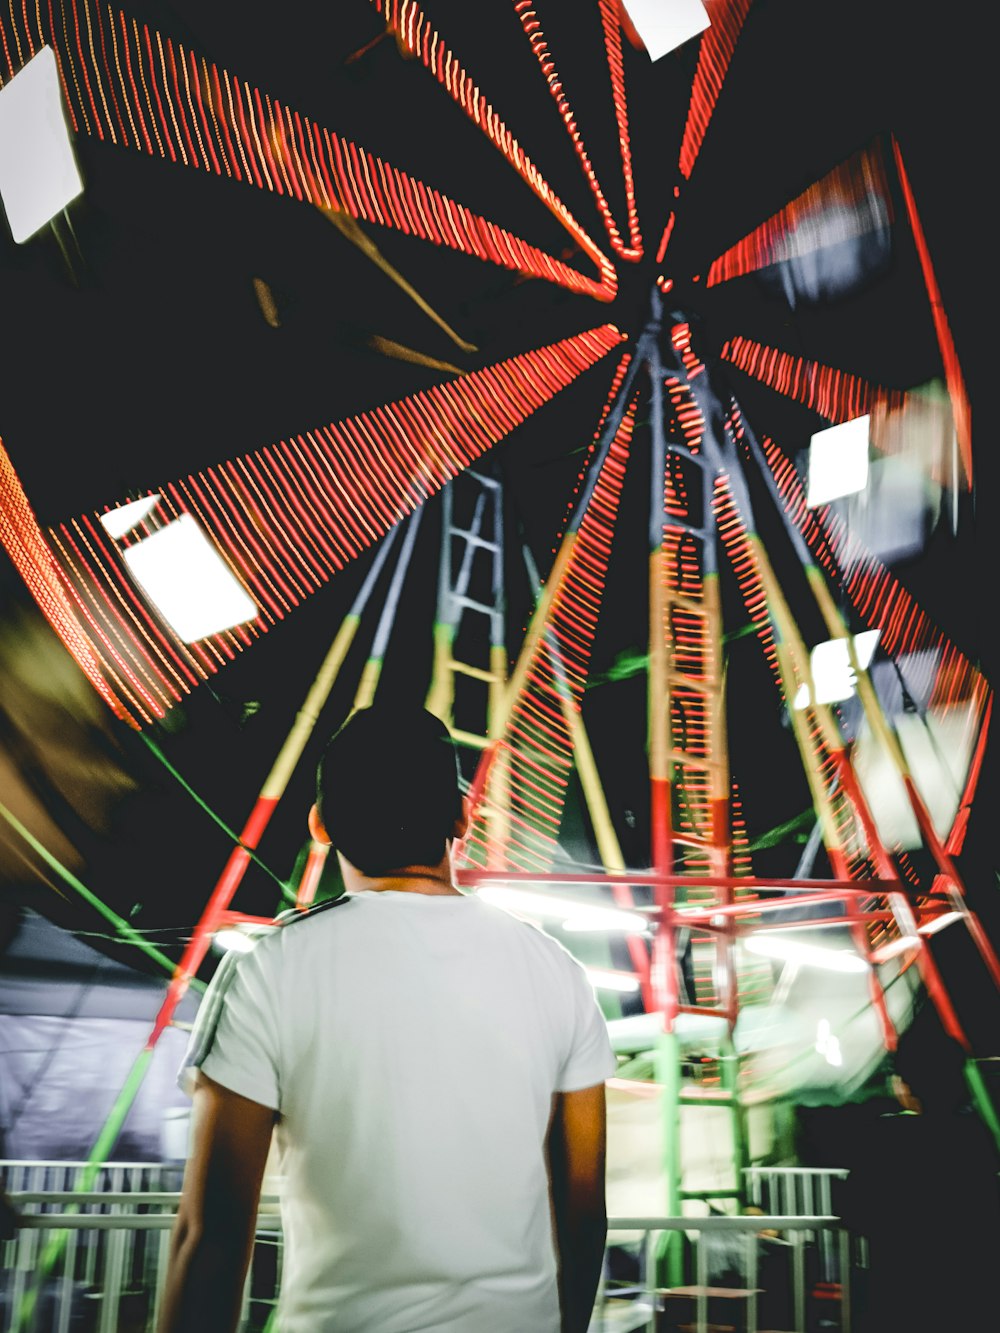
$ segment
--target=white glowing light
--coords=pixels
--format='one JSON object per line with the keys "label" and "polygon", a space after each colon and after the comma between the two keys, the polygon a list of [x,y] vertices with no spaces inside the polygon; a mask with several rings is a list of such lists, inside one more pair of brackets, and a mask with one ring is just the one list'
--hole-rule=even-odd
{"label": "white glowing light", "polygon": [[[816,644],[809,657],[816,704],[830,703],[847,699],[853,695],[856,685],[856,674],[851,663],[846,639],[833,639]],[[863,631],[853,637],[855,655],[860,669],[867,669],[871,662],[878,641],[880,630]],[[793,705],[797,711],[809,706],[810,701],[809,685],[803,683],[796,694]]]}
{"label": "white glowing light", "polygon": [[161,497],[158,492],[156,495],[144,497],[124,504],[99,516],[101,524],[112,539],[118,540],[140,523],[158,503]]}
{"label": "white glowing light", "polygon": [[810,944],[790,937],[787,933],[755,934],[744,939],[743,944],[748,951],[761,956],[837,972],[858,973],[867,971],[867,963],[857,953]]}
{"label": "white glowing light", "polygon": [[838,1037],[832,1033],[829,1021],[825,1019],[819,1019],[817,1026],[817,1035],[815,1045],[816,1051],[824,1056],[828,1064],[834,1067],[839,1067],[843,1065],[843,1057]]}
{"label": "white glowing light", "polygon": [[568,899],[561,895],[551,895],[497,885],[487,885],[476,890],[479,897],[509,911],[535,919],[559,921],[569,931],[604,931],[612,933],[643,933],[648,927],[642,915]]}
{"label": "white glowing light", "polygon": [[606,969],[587,967],[586,972],[588,977],[596,989],[607,990],[623,993],[636,993],[639,989],[639,982],[637,977],[630,973]]}
{"label": "white glowing light", "polygon": [[253,619],[258,613],[257,607],[192,516],[184,514],[146,539],[122,551],[122,555],[133,577],[183,642],[193,642]]}
{"label": "white glowing light", "polygon": [[64,110],[56,60],[52,48],[45,46],[0,90],[0,193],[14,242],[23,243],[82,193],[83,184],[73,150]]}
{"label": "white glowing light", "polygon": [[[923,711],[918,698],[916,712],[904,711],[902,699],[897,695],[891,710],[892,722],[912,780],[924,803],[939,838],[946,839],[958,811],[967,774],[979,736],[980,716],[978,707],[972,699],[941,707],[935,704]],[[908,850],[922,846],[925,842],[913,809],[912,796],[886,748],[869,727],[859,728],[852,754],[852,764],[870,807],[882,843]],[[879,690],[885,707],[886,690]]]}
{"label": "white glowing light", "polygon": [[702,0],[624,0],[624,7],[636,31],[639,35],[652,61],[659,59],[710,26],[710,19]]}
{"label": "white glowing light", "polygon": [[918,936],[908,934],[904,934],[882,946],[872,953],[872,960],[878,963],[883,963],[906,952],[911,949],[919,948],[921,942]]}
{"label": "white glowing light", "polygon": [[926,936],[935,934],[949,925],[963,919],[963,914],[958,911],[949,911],[933,918],[919,926],[919,935]]}
{"label": "white glowing light", "polygon": [[563,929],[571,933],[605,932],[616,933],[643,933],[648,929],[646,920],[637,914],[611,909],[580,907],[573,909],[572,915],[562,921]]}
{"label": "white glowing light", "polygon": [[213,937],[215,945],[222,950],[246,953],[252,951],[255,945],[255,940],[250,934],[233,927],[222,929],[216,932]]}
{"label": "white glowing light", "polygon": [[837,498],[862,491],[867,486],[869,467],[869,416],[865,415],[817,432],[811,436],[809,450],[807,496],[807,505],[811,507],[825,504]]}

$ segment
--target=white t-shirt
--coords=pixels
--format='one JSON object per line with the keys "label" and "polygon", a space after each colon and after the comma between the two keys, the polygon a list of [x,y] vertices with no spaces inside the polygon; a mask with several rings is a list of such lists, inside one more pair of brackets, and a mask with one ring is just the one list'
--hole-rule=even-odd
{"label": "white t-shirt", "polygon": [[564,948],[541,930],[471,895],[456,897],[385,891],[364,893],[264,936],[201,1001],[210,1030],[199,1022],[189,1056],[213,1081],[279,1112],[276,1134],[284,1186],[282,1208],[285,1249],[279,1322],[280,1333],[559,1333],[560,1320],[544,1146],[554,1093],[595,1086],[616,1068],[604,1019],[584,970]]}

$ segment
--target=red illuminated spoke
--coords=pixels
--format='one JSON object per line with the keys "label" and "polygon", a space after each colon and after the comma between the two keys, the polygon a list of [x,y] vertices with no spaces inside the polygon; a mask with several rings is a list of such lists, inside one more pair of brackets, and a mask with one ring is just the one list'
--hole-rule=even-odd
{"label": "red illuminated spoke", "polygon": [[[720,357],[784,396],[801,403],[833,423],[842,423],[867,414],[871,417],[869,428],[872,445],[883,454],[905,453],[912,446],[905,427],[908,422],[913,425],[915,438],[933,406],[921,391],[906,391],[875,385],[860,376],[775,349],[739,335],[724,343]],[[963,477],[957,478],[947,450],[935,449],[916,459],[933,480],[945,485],[965,482]]]}
{"label": "red illuminated spoke", "polygon": [[619,139],[626,199],[629,239],[627,244],[623,241],[584,145],[584,141],[547,44],[532,0],[514,0],[514,6],[565,126],[604,223],[612,250],[624,260],[636,261],[642,258],[643,248],[635,200],[620,28],[617,0],[600,0],[600,9]]}
{"label": "red illuminated spoke", "polygon": [[579,278],[588,284],[586,288],[578,288],[599,299],[612,300],[617,292],[617,278],[612,264],[553,191],[501,118],[413,0],[370,0],[385,18],[406,50],[419,59],[452,99],[482,131],[539,199],[557,219],[598,269],[600,282]]}
{"label": "red illuminated spoke", "polygon": [[257,605],[258,616],[236,628],[189,645],[151,614],[124,571],[119,553],[138,538],[125,536],[117,552],[94,515],[41,533],[7,456],[0,451],[0,538],[70,652],[115,712],[137,723],[148,723],[252,643],[427,498],[622,341],[618,329],[606,325],[344,421],[310,431],[163,486],[155,515],[142,522],[140,538],[187,513],[195,518]]}
{"label": "red illuminated spoke", "polygon": [[[826,506],[810,508],[796,467],[769,437],[763,437],[760,444],[790,520],[798,527],[821,568],[844,591],[861,623],[879,631],[879,647],[896,661],[907,660],[908,686],[912,693],[927,700],[929,708],[946,710],[960,703],[968,709],[970,737],[983,737],[992,695],[986,680],[954,643],[937,628],[893,573],[863,545],[856,533]],[[978,777],[979,762],[974,754],[963,794],[946,843],[951,851],[959,850]],[[774,643],[764,645],[774,668]],[[761,614],[757,616],[762,635],[768,633]],[[737,417],[736,435],[743,437]]]}
{"label": "red illuminated spoke", "polygon": [[880,628],[880,646],[893,657],[923,653],[928,663],[936,661],[932,682],[913,681],[915,690],[928,695],[933,703],[946,704],[975,697],[983,707],[990,692],[983,677],[957,647],[939,630],[895,576],[877,557],[867,550],[855,532],[827,506],[808,508],[802,483],[793,464],[769,437],[763,437],[761,445],[786,505],[786,512],[802,533],[821,566],[843,587],[861,620],[871,628]]}
{"label": "red illuminated spoke", "polygon": [[690,178],[721,91],[743,23],[750,7],[751,0],[718,0],[711,7],[711,24],[701,38],[698,61],[693,81],[688,113],[683,133],[678,165],[685,179]]}
{"label": "red illuminated spoke", "polygon": [[[878,233],[887,233],[896,220],[888,169],[878,141],[874,145],[850,157],[713,261],[706,281],[710,286],[775,265],[792,265],[793,271],[785,274],[793,296],[798,282],[793,268],[797,261]],[[847,405],[864,401],[869,397],[864,382],[855,377],[762,348],[736,337],[728,346],[733,358],[743,369],[837,421],[858,414]],[[893,139],[894,164],[899,188],[922,269],[943,366],[967,486],[972,480],[971,410],[960,365],[916,205],[897,142]],[[838,294],[856,283],[851,258],[841,255],[836,275],[832,269],[823,281],[836,283]],[[888,390],[872,390],[874,401],[884,401]],[[817,282],[815,274],[805,281]]]}
{"label": "red illuminated spoke", "polygon": [[893,139],[893,149],[896,166],[922,268],[942,358],[954,418],[956,433],[968,483],[972,482],[971,408],[957,354],[912,191],[897,140]]}
{"label": "red illuminated spoke", "polygon": [[906,398],[904,391],[875,386],[862,377],[772,348],[738,334],[726,341],[720,352],[720,357],[781,394],[805,405],[834,423],[840,423],[870,412],[880,401],[897,408]]}
{"label": "red illuminated spoke", "polygon": [[[60,22],[36,6],[31,17],[0,19],[0,37],[12,76],[38,43],[54,47],[73,129],[116,144],[249,184],[454,249],[511,270],[607,301],[615,297],[616,280],[612,264],[583,233],[541,178],[536,189],[598,267],[599,279],[590,278],[388,163],[193,54],[122,14],[109,11],[105,21],[91,0],[75,0],[70,15],[64,7]],[[100,40],[81,41],[81,23]]]}
{"label": "red illuminated spoke", "polygon": [[620,146],[629,230],[629,240],[632,252],[619,251],[623,258],[642,258],[643,248],[634,194],[627,102],[625,92],[619,0],[599,0],[601,16]]}
{"label": "red illuminated spoke", "polygon": [[[679,155],[679,168],[685,180],[690,179],[720,94],[744,20],[750,7],[751,0],[718,0],[710,8],[711,23],[701,37],[698,60],[693,80],[688,110]],[[664,258],[676,217],[671,212],[656,253],[659,262]]]}
{"label": "red illuminated spoke", "polygon": [[893,223],[893,206],[883,156],[877,143],[839,165],[715,260],[708,271],[707,284],[711,286],[774,264],[886,228]]}
{"label": "red illuminated spoke", "polygon": [[551,549],[553,556],[557,553],[558,546],[577,510],[579,494],[593,462],[606,420],[617,397],[632,359],[632,353],[624,353],[616,369],[600,414],[594,435],[588,447],[585,458],[571,491],[562,520]]}
{"label": "red illuminated spoke", "polygon": [[[542,621],[511,685],[512,697],[501,744],[483,756],[485,768],[474,785],[481,795],[466,844],[468,858],[498,868],[545,870],[557,852],[559,825],[577,741],[573,723],[579,713],[604,586],[634,422],[635,404],[624,415],[582,516],[568,531],[535,616]],[[493,832],[501,822],[506,836],[498,839]]]}
{"label": "red illuminated spoke", "polygon": [[56,561],[37,522],[5,449],[0,442],[0,538],[13,563],[44,614],[95,689],[119,718],[129,719],[128,705],[103,672],[99,653],[94,650],[86,632],[79,622]]}

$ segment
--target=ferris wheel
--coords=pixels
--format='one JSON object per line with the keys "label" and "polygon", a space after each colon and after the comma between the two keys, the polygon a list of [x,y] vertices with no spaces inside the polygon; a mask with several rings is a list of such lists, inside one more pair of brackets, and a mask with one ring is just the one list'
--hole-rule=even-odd
{"label": "ferris wheel", "polygon": [[[385,598],[355,703],[372,700],[423,510],[439,505],[442,527],[434,670],[427,701],[459,735],[474,818],[457,860],[461,881],[545,919],[569,922],[603,911],[615,984],[639,997],[620,1025],[619,1050],[635,1058],[653,1049],[659,1078],[697,1050],[735,1109],[746,1092],[789,1092],[795,1081],[766,1059],[753,1018],[779,1007],[802,967],[857,974],[876,1050],[891,1049],[908,1010],[886,983],[918,974],[952,1037],[972,1049],[933,956],[933,937],[944,928],[967,929],[990,976],[1000,986],[1000,964],[957,870],[988,735],[992,692],[973,660],[936,626],[896,568],[932,524],[956,523],[972,484],[972,414],[901,147],[890,128],[827,170],[695,274],[674,267],[672,244],[744,28],[755,21],[750,0],[709,0],[703,27],[686,35],[692,73],[666,216],[644,217],[631,147],[628,71],[655,49],[618,0],[595,0],[591,23],[617,161],[590,153],[542,1],[511,6],[529,60],[563,127],[602,230],[583,226],[506,123],[445,31],[411,0],[370,0],[387,40],[449,100],[454,121],[483,136],[547,212],[565,247],[535,243],[296,107],[290,106],[124,11],[76,0],[1,17],[5,84],[37,59],[48,59],[72,134],[205,176],[204,189],[257,190],[322,213],[465,352],[470,349],[380,251],[372,236],[398,233],[586,300],[593,315],[576,333],[505,357],[365,411],[217,460],[135,497],[109,496],[105,509],[42,528],[9,455],[0,448],[0,538],[45,615],[115,717],[142,733],[357,560],[369,569],[175,973],[151,1042],[162,1032],[220,925],[236,920],[234,894],[370,603]],[[911,256],[939,353],[930,381],[888,385],[731,326],[720,341],[707,335],[699,307],[749,283],[792,308],[818,309],[879,282],[900,247]],[[569,386],[602,378],[588,435],[543,578],[523,553],[538,595],[522,635],[505,618],[511,522],[492,452]],[[757,874],[742,801],[793,749],[809,817],[795,873]],[[616,632],[643,693],[614,743],[592,737],[595,644],[607,661]],[[225,624],[179,618],[156,583],[159,556],[182,553],[201,582],[229,589]],[[759,430],[742,401],[763,388],[825,421],[802,452]],[[630,746],[628,763],[642,772],[647,803],[633,838],[607,800],[608,771]],[[632,328],[601,316],[634,270],[650,274],[645,307]],[[775,738],[737,741],[733,721],[748,710],[768,713]],[[752,647],[762,665],[752,698],[731,669]],[[314,847],[298,888],[301,907],[315,890],[323,865]],[[475,722],[458,681],[482,686]],[[608,604],[630,588],[629,611]]]}

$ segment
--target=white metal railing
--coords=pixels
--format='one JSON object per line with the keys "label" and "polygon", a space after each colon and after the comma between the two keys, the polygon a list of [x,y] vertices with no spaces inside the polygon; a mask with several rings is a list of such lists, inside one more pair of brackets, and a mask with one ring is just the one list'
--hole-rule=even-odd
{"label": "white metal railing", "polygon": [[[840,1211],[837,1185],[848,1178],[849,1170],[842,1168],[821,1168],[794,1166],[758,1166],[744,1169],[746,1202],[767,1214],[789,1216],[816,1215],[837,1215]],[[826,1229],[818,1235],[816,1243],[817,1269],[817,1286],[831,1297],[839,1293],[841,1307],[847,1309],[848,1324],[850,1313],[844,1292],[849,1292],[852,1267],[868,1269],[868,1241],[863,1237],[851,1239],[845,1230]]]}
{"label": "white metal railing", "polygon": [[[817,1242],[827,1233],[842,1236],[844,1253],[849,1253],[849,1238],[833,1216],[715,1215],[704,1217],[654,1218],[609,1218],[608,1253],[590,1333],[614,1333],[682,1327],[702,1333],[719,1326],[737,1327],[755,1333],[761,1328],[780,1327],[806,1333],[810,1300],[809,1269],[817,1272]],[[683,1280],[668,1286],[657,1285],[657,1254],[668,1233],[684,1234]],[[610,1257],[618,1247],[632,1249],[640,1276],[633,1286],[609,1282]],[[846,1277],[838,1286],[832,1326],[851,1333],[850,1284]]]}
{"label": "white metal railing", "polygon": [[[164,1163],[106,1163],[95,1171],[82,1162],[0,1161],[0,1178],[19,1219],[13,1239],[0,1243],[0,1331],[13,1333],[151,1333],[158,1316],[169,1243],[180,1194],[181,1168]],[[276,1302],[280,1276],[280,1229],[276,1197],[265,1196],[258,1221],[257,1236],[244,1295],[241,1331],[251,1333],[264,1328]]]}
{"label": "white metal railing", "polygon": [[[851,1333],[850,1239],[833,1216],[769,1213],[754,1216],[616,1217],[609,1219],[608,1248],[590,1333],[624,1333],[685,1325],[701,1333],[718,1324],[734,1324],[748,1332],[777,1327],[806,1332],[810,1306],[825,1269],[824,1252],[832,1247],[839,1261],[835,1297],[825,1304],[830,1326]],[[15,1238],[0,1245],[0,1332],[31,1333],[152,1333],[157,1317],[171,1229],[180,1195],[177,1189],[140,1188],[157,1175],[155,1167],[108,1164],[98,1188],[82,1193],[67,1184],[83,1164],[0,1164],[11,1200],[21,1219]],[[280,1285],[282,1244],[276,1196],[263,1198],[240,1326],[242,1333],[263,1333],[273,1313]],[[657,1254],[670,1233],[680,1233],[682,1274],[671,1286],[659,1285]],[[27,1176],[34,1182],[55,1165],[69,1168],[58,1189],[16,1189]],[[60,1250],[47,1275],[41,1272],[43,1254]],[[32,1293],[36,1293],[31,1319],[23,1318]],[[13,1165],[37,1168],[19,1174]]]}
{"label": "white metal railing", "polygon": [[834,1182],[847,1179],[849,1172],[841,1168],[817,1168],[793,1166],[757,1166],[743,1169],[748,1203],[759,1207],[766,1213],[787,1216],[814,1215],[832,1215],[835,1211]]}
{"label": "white metal railing", "polygon": [[90,1189],[96,1191],[110,1189],[145,1192],[179,1188],[183,1172],[183,1163],[177,1164],[154,1162],[108,1162],[95,1167],[81,1160],[0,1159],[0,1178],[7,1192],[72,1190],[78,1188],[89,1172],[92,1177]]}

